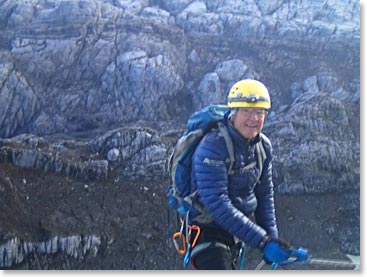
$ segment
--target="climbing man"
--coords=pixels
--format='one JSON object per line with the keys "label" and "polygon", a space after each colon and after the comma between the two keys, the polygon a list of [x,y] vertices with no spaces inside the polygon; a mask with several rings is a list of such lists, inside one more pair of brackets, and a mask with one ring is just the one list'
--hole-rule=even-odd
{"label": "climbing man", "polygon": [[[263,259],[268,263],[281,263],[287,261],[291,254],[288,244],[279,239],[275,212],[272,176],[272,148],[271,143],[265,135],[261,133],[266,116],[271,105],[270,97],[267,89],[264,84],[256,80],[246,79],[238,82],[233,85],[229,92],[227,105],[229,109],[225,115],[222,123],[226,128],[233,144],[234,160],[229,169],[230,158],[223,133],[217,128],[206,134],[197,147],[192,159],[191,191],[198,190],[197,199],[207,213],[210,220],[202,221],[193,221],[189,223],[200,227],[200,235],[195,247],[191,251],[190,259],[193,266],[198,269],[236,269],[234,262],[238,256],[239,250],[239,242],[262,251]],[[260,156],[264,157],[263,161],[258,161]]]}

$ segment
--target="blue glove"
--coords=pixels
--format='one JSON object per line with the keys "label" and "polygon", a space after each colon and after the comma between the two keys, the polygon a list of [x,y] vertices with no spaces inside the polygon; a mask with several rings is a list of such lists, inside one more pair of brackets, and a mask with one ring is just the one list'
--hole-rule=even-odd
{"label": "blue glove", "polygon": [[292,250],[290,246],[285,242],[281,240],[277,239],[270,239],[265,245],[263,249],[263,260],[269,264],[275,263],[279,264],[285,262],[289,259],[292,254]]}

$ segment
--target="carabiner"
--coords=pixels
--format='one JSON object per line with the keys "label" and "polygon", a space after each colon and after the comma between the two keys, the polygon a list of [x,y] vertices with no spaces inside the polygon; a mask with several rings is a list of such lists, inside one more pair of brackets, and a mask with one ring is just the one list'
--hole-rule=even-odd
{"label": "carabiner", "polygon": [[187,249],[186,244],[186,240],[185,235],[181,232],[175,232],[173,236],[173,242],[175,247],[177,251],[180,255],[184,255],[186,253]]}
{"label": "carabiner", "polygon": [[191,225],[193,226],[189,226],[189,233],[190,239],[191,241],[192,233],[193,230],[197,232],[196,233],[193,240],[192,241],[192,247],[194,247],[195,246],[200,235],[200,227],[196,225]]}

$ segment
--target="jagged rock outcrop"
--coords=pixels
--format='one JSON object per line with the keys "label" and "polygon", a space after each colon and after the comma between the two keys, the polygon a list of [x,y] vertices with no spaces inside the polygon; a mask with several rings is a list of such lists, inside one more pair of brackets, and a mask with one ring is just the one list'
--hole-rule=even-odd
{"label": "jagged rock outcrop", "polygon": [[[282,199],[300,197],[309,209],[308,197],[323,197],[334,202],[329,208],[336,214],[317,217],[325,238],[315,237],[315,249],[329,239],[344,253],[359,254],[360,120],[360,47],[360,2],[331,0],[320,1],[158,0],[78,0],[74,1],[42,0],[2,0],[0,6],[0,172],[4,174],[0,179],[12,192],[6,202],[8,212],[15,202],[25,209],[26,196],[13,191],[30,189],[20,178],[19,185],[10,177],[14,167],[26,171],[31,169],[65,179],[65,183],[82,182],[79,199],[83,199],[85,191],[101,189],[95,182],[108,183],[107,191],[122,182],[140,182],[144,207],[146,194],[154,195],[157,205],[164,205],[157,195],[164,197],[164,187],[151,187],[146,184],[167,184],[166,162],[172,146],[185,128],[185,122],[192,112],[210,103],[225,103],[228,90],[234,82],[245,77],[263,80],[269,89],[272,100],[272,110],[267,118],[264,133],[271,138],[274,148],[274,182],[277,195]],[[18,249],[22,236],[13,230],[5,237],[0,232],[1,249]],[[119,227],[124,220],[137,224],[136,215],[121,220],[112,205],[103,215]],[[75,216],[71,225],[89,229],[107,222],[98,220],[88,220]],[[138,252],[132,262],[121,262],[125,267],[134,268],[139,257],[152,267],[159,266]],[[57,222],[47,227],[50,234],[48,240],[66,235],[58,235]],[[143,246],[135,242],[129,246],[129,256],[134,256],[137,245],[140,250]],[[23,250],[10,259],[21,263]],[[30,245],[41,244],[46,240],[28,240]],[[108,193],[104,191],[100,206],[104,207]],[[108,236],[115,236],[113,223],[108,229]],[[78,231],[65,236],[88,236]],[[76,204],[71,207],[88,218]],[[297,220],[298,225],[307,226],[307,220]],[[287,214],[289,209],[280,205],[281,211]],[[98,228],[97,238],[106,231]],[[158,229],[155,222],[146,228]],[[289,218],[294,218],[299,211],[293,211]],[[318,230],[319,226],[309,224],[313,230]]]}
{"label": "jagged rock outcrop", "polygon": [[[247,66],[253,63],[262,73],[256,77],[266,80],[276,73],[278,79],[291,78],[288,74],[295,70],[314,70],[312,63],[320,64],[315,49],[327,60],[347,49],[345,57],[339,55],[340,62],[346,61],[350,64],[358,63],[355,58],[359,50],[359,2],[345,4],[338,1],[303,1],[295,3],[256,1],[243,2],[239,1],[139,1],[24,1],[8,0],[1,3],[1,55],[7,57],[0,72],[3,82],[2,89],[7,88],[10,98],[1,101],[2,111],[11,103],[15,107],[21,103],[12,92],[16,87],[20,98],[28,99],[22,113],[15,117],[13,111],[0,117],[1,137],[8,137],[27,131],[41,135],[59,132],[83,130],[118,122],[130,122],[138,119],[155,120],[168,120],[176,117],[176,112],[187,109],[192,110],[190,99],[202,88],[208,77],[204,77],[213,67],[222,65],[232,56]],[[220,94],[225,95],[229,82],[246,76],[243,68],[231,77],[222,73],[220,81]],[[189,55],[195,52],[200,64],[190,62]],[[270,89],[277,90],[278,82],[269,80]],[[306,61],[303,53],[311,52]],[[290,89],[285,85],[281,85],[280,90]],[[26,89],[19,89],[22,84]]]}
{"label": "jagged rock outcrop", "polygon": [[108,175],[108,161],[104,159],[92,159],[99,154],[87,152],[85,146],[79,143],[69,141],[65,147],[61,141],[54,145],[50,144],[47,140],[31,135],[20,135],[12,139],[0,140],[0,162],[4,163],[9,162],[17,166],[25,168],[35,168],[47,172],[51,172],[77,178],[87,179],[106,179]]}
{"label": "jagged rock outcrop", "polygon": [[8,62],[6,55],[3,55],[0,62],[1,93],[0,102],[0,122],[2,122],[0,130],[0,137],[6,137],[10,134],[15,134],[17,129],[25,127],[32,122],[32,118],[36,115],[39,110],[39,101],[37,96],[30,86],[28,82],[21,72],[17,71],[12,63]]}
{"label": "jagged rock outcrop", "polygon": [[26,257],[33,254],[44,255],[52,255],[60,252],[75,259],[82,258],[87,255],[91,255],[95,256],[98,254],[98,250],[101,243],[101,238],[94,236],[89,236],[81,237],[77,235],[76,236],[64,237],[53,237],[46,241],[32,242],[23,241],[17,238],[14,238],[4,243],[0,244],[0,254],[2,258],[0,260],[0,268],[10,267],[14,264],[22,263]]}
{"label": "jagged rock outcrop", "polygon": [[[17,166],[25,168],[34,168],[39,169],[45,172],[51,172],[70,177],[87,180],[103,180],[108,178],[111,170],[118,170],[119,175],[133,179],[160,179],[167,174],[166,167],[169,145],[163,142],[158,132],[152,129],[146,128],[131,127],[129,128],[120,128],[112,130],[87,142],[78,142],[74,140],[60,140],[54,143],[49,142],[47,139],[31,135],[21,135],[8,139],[0,139],[0,162],[5,163],[11,163]],[[111,149],[114,153],[110,153]]]}
{"label": "jagged rock outcrop", "polygon": [[111,166],[113,167],[117,167],[121,176],[133,178],[146,179],[162,178],[162,176],[166,175],[167,145],[165,145],[157,132],[152,129],[144,128],[121,128],[112,130],[90,142],[88,146],[93,152],[97,152],[104,156],[108,156],[109,150],[117,149],[119,154]]}
{"label": "jagged rock outcrop", "polygon": [[[267,131],[273,139],[274,145],[277,150],[275,154],[276,182],[280,191],[291,193],[312,193],[339,192],[351,190],[359,190],[360,157],[359,152],[359,89],[352,88],[352,82],[343,86],[339,84],[333,73],[323,73],[308,78],[302,83],[294,83],[292,92],[295,98],[291,105],[284,107],[284,112],[275,115],[266,127]],[[302,175],[296,174],[302,170]]]}

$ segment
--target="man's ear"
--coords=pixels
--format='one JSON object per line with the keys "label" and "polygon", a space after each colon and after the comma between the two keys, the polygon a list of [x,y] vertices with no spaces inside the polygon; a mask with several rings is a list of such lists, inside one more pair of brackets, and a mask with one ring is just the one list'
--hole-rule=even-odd
{"label": "man's ear", "polygon": [[230,119],[231,122],[232,120],[232,118],[238,109],[236,108],[232,108],[230,111],[229,116],[228,114],[228,118]]}

